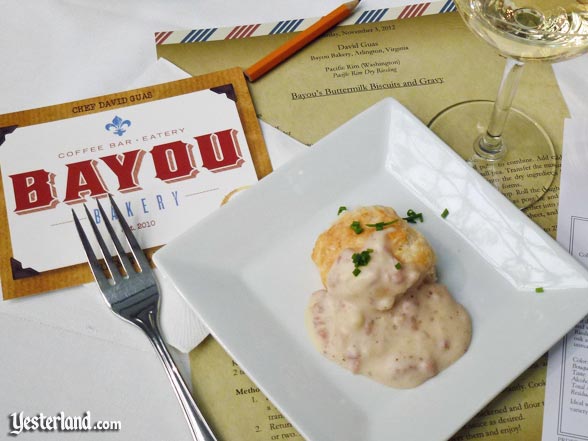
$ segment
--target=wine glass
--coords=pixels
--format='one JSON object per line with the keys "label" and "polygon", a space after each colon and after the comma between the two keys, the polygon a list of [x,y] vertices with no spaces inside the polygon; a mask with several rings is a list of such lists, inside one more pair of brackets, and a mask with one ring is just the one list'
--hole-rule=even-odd
{"label": "wine glass", "polygon": [[521,209],[531,205],[543,196],[550,186],[556,173],[556,157],[552,141],[546,132],[537,122],[520,110],[511,107],[526,62],[552,62],[566,60],[588,51],[588,0],[454,0],[457,8],[469,29],[495,48],[499,53],[508,58],[496,101],[470,101],[456,104],[437,115],[429,124],[430,128]]}

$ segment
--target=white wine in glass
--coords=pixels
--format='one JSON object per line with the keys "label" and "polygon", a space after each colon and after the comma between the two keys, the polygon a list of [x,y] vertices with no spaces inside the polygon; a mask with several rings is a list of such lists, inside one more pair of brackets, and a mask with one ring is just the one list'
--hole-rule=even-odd
{"label": "white wine in glass", "polygon": [[[454,105],[437,115],[428,125],[434,131],[520,208],[528,207],[542,197],[553,181],[556,170],[556,157],[552,141],[540,125],[522,111],[511,108],[525,62],[552,62],[565,60],[588,52],[588,0],[454,0],[461,15],[470,30],[492,46],[508,59],[496,101],[470,101]],[[540,161],[536,168],[542,170],[531,174],[525,182],[526,187],[515,192],[510,191],[511,171],[523,169]]]}

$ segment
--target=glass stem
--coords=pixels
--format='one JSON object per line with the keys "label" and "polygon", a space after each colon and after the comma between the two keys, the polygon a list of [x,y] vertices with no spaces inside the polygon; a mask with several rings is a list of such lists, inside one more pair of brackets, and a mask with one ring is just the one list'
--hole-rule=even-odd
{"label": "glass stem", "polygon": [[477,139],[474,147],[477,154],[487,160],[495,161],[503,158],[506,153],[506,146],[502,138],[503,132],[508,115],[517,90],[521,76],[524,63],[508,58],[506,64],[498,94],[486,132]]}

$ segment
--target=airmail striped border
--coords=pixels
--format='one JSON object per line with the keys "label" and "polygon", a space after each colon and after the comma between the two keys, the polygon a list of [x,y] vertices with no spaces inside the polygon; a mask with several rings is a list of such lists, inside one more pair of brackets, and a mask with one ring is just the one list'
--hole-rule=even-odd
{"label": "airmail striped border", "polygon": [[[155,37],[156,45],[213,41],[245,38],[266,35],[281,34],[305,30],[321,18],[316,18],[297,19],[281,21],[273,23],[241,25],[233,27],[212,28],[178,31],[156,32]],[[411,18],[455,11],[456,7],[453,0],[442,0],[437,2],[416,3],[400,7],[369,10],[364,11],[358,10],[339,25],[347,25],[371,23],[390,20]]]}

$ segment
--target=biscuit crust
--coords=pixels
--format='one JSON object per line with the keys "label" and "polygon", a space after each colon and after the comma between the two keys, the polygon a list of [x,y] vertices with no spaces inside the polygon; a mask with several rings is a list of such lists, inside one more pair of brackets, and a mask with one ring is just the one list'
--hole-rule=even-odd
{"label": "biscuit crust", "polygon": [[[326,288],[327,276],[333,264],[344,249],[351,249],[355,252],[361,252],[367,239],[377,230],[366,225],[394,221],[393,224],[385,227],[387,234],[387,247],[394,257],[402,264],[411,264],[428,279],[432,281],[436,279],[435,272],[436,255],[423,235],[411,226],[390,207],[376,205],[359,208],[341,213],[333,224],[317,238],[311,257],[319,270],[322,282]],[[351,224],[355,221],[359,222],[364,231],[358,234],[351,228]]]}

